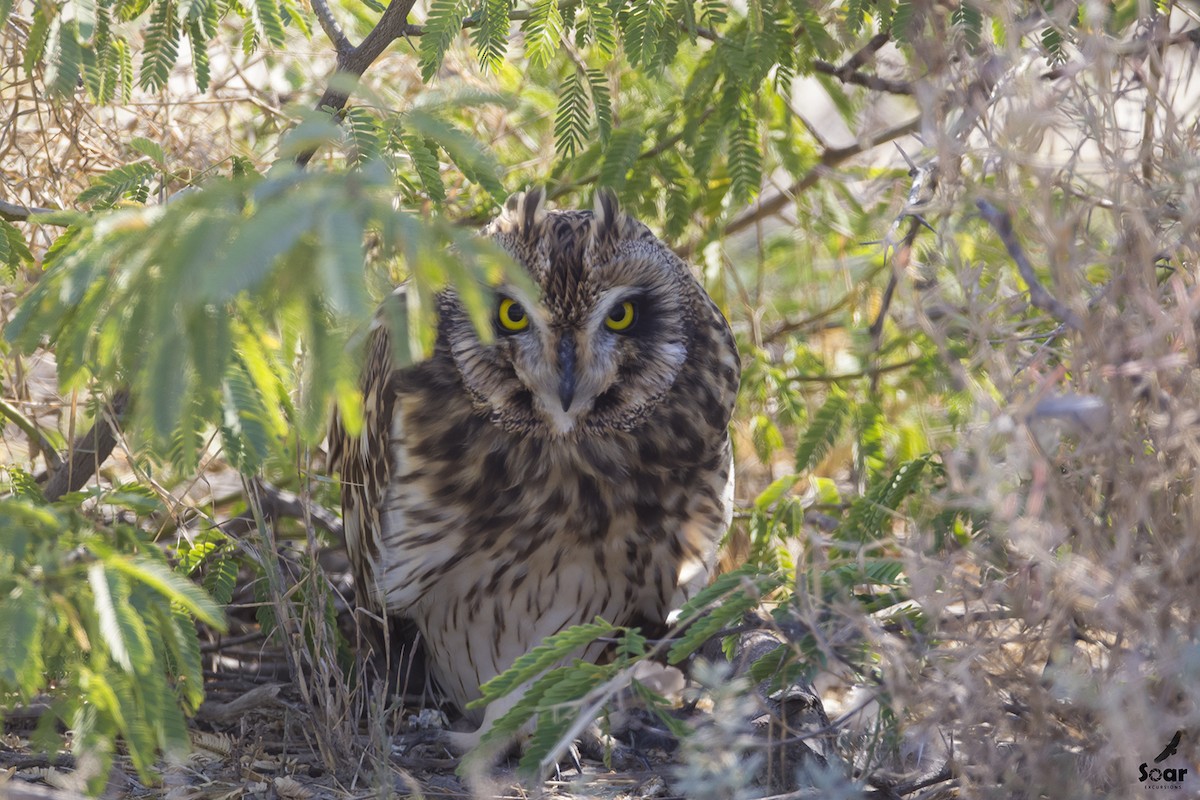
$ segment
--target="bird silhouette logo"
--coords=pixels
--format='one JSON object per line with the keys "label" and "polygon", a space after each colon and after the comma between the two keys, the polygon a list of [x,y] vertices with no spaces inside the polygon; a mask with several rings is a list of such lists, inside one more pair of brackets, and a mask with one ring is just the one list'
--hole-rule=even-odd
{"label": "bird silhouette logo", "polygon": [[1154,758],[1154,763],[1160,763],[1174,755],[1177,754],[1179,745],[1182,737],[1183,731],[1179,730],[1175,734],[1159,755]]}

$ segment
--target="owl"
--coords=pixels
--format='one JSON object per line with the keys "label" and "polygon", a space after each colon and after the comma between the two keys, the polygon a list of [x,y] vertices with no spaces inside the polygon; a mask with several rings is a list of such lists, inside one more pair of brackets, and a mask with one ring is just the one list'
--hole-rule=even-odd
{"label": "owl", "polygon": [[[686,265],[641,223],[622,212],[612,194],[598,192],[594,210],[547,210],[543,191],[514,194],[484,233],[528,272],[537,291],[506,283],[493,288],[491,341],[482,340],[454,290],[437,296],[438,331],[431,358],[400,369],[394,364],[387,325],[378,318],[369,336],[363,378],[363,431],[351,438],[334,421],[330,459],[340,471],[345,534],[359,604],[374,616],[414,622],[425,648],[427,677],[478,728],[455,742],[467,749],[520,698],[520,690],[480,711],[464,709],[486,683],[546,637],[598,616],[617,625],[663,626],[670,612],[707,581],[719,541],[730,524],[733,480],[728,427],[741,375],[739,359],[729,325]],[[603,648],[598,644],[577,655],[594,660]]]}

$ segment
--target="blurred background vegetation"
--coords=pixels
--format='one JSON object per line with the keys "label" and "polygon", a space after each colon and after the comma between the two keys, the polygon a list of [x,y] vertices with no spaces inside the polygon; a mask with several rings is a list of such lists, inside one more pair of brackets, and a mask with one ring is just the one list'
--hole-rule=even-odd
{"label": "blurred background vegetation", "polygon": [[[274,771],[208,772],[206,787],[344,797],[367,785],[388,792],[415,766],[390,759],[394,709],[348,680],[354,634],[338,628],[351,597],[339,551],[336,483],[324,473],[324,426],[335,400],[355,419],[358,339],[377,302],[402,279],[421,301],[404,324],[411,359],[431,344],[430,295],[449,281],[481,312],[479,283],[511,267],[474,235],[508,193],[542,184],[559,207],[586,207],[600,185],[692,262],[733,324],[745,365],[735,430],[738,511],[723,554],[724,578],[694,611],[712,634],[758,609],[786,645],[755,665],[753,680],[811,680],[829,712],[833,754],[816,781],[827,796],[1091,797],[1142,792],[1138,767],[1184,730],[1174,765],[1200,772],[1200,543],[1196,261],[1200,10],[1193,2],[936,2],[764,0],[392,0],[392,4],[278,0],[0,0],[0,262],[3,266],[0,478],[0,764],[74,791],[205,796],[187,749],[236,766],[240,748],[292,759]],[[714,776],[704,765],[722,750],[747,763],[770,752],[735,724],[696,727],[667,774],[670,794],[697,797],[763,796],[777,790],[749,770]],[[718,719],[748,720],[746,682],[704,673]],[[281,720],[271,742],[232,721],[268,711]]]}

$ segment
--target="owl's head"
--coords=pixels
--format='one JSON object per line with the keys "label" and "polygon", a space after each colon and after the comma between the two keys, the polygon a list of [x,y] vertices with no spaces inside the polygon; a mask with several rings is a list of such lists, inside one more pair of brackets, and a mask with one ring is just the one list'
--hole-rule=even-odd
{"label": "owl's head", "polygon": [[514,285],[496,286],[492,313],[494,340],[483,344],[454,293],[446,292],[439,301],[440,340],[447,347],[476,406],[489,413],[494,422],[511,430],[551,436],[581,436],[636,428],[670,390],[685,363],[704,294],[686,264],[639,222],[620,212],[614,197],[605,191],[597,194],[594,211],[547,211],[542,190],[510,196],[502,213],[484,232],[528,271],[539,291],[533,295]]}

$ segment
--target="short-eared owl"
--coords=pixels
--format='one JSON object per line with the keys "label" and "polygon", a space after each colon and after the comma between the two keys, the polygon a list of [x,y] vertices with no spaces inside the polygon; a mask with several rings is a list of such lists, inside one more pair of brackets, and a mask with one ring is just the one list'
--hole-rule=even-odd
{"label": "short-eared owl", "polygon": [[[619,211],[612,195],[598,193],[594,211],[547,211],[542,191],[514,195],[484,232],[530,273],[537,295],[507,284],[494,288],[493,341],[482,343],[453,290],[438,296],[439,328],[432,358],[401,370],[394,367],[386,324],[376,322],[363,375],[364,431],[349,439],[334,425],[332,459],[341,472],[346,539],[361,605],[382,615],[414,621],[424,639],[429,677],[460,708],[479,695],[479,687],[549,635],[599,616],[612,623],[662,626],[669,612],[706,581],[731,511],[731,455],[728,428],[741,370],[728,323],[683,262],[642,224]],[[484,730],[512,704],[499,702],[470,718]]]}

